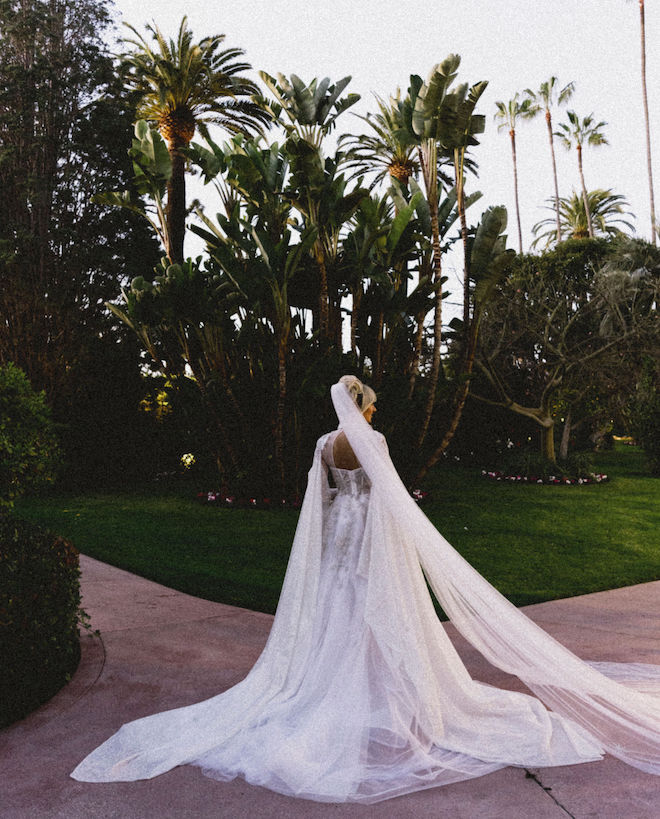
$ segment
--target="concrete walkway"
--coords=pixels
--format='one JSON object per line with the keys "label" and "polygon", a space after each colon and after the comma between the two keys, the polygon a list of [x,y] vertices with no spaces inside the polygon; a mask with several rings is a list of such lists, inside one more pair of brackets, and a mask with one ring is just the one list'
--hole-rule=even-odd
{"label": "concrete walkway", "polygon": [[[0,818],[5,819],[167,819],[176,817],[238,819],[303,817],[307,819],[447,817],[453,819],[555,819],[597,817],[601,819],[656,819],[660,814],[660,777],[649,776],[610,757],[600,762],[568,767],[526,770],[509,768],[481,778],[401,797],[372,806],[329,805],[288,798],[238,780],[223,784],[204,777],[198,769],[183,766],[147,782],[90,784],[73,781],[68,774],[83,757],[127,721],[157,711],[184,705],[212,696],[242,679],[258,656],[270,631],[271,616],[193,598],[83,556],[81,560],[84,606],[102,637],[84,636],[82,662],[71,683],[53,699],[24,720],[0,732]],[[660,581],[528,607],[525,612],[582,658],[660,663]],[[518,682],[489,666],[450,629],[451,635],[474,676],[492,684],[515,687]]]}

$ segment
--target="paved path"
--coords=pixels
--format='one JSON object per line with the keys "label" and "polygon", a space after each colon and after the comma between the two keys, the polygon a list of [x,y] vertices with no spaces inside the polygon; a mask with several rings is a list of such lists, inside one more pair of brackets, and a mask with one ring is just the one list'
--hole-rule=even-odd
{"label": "paved path", "polygon": [[[90,784],[73,781],[68,774],[82,758],[123,723],[148,713],[187,704],[213,695],[241,680],[261,651],[272,621],[271,616],[193,598],[83,556],[81,560],[84,606],[102,637],[84,636],[82,662],[71,683],[51,701],[24,720],[0,732],[0,818],[5,819],[204,819],[289,819],[345,819],[409,819],[423,817],[462,819],[588,819],[656,819],[660,814],[660,778],[644,774],[609,757],[597,763],[529,771],[510,767],[482,778],[409,795],[372,806],[329,805],[288,798],[237,780],[224,784],[204,777],[198,769],[183,766],[147,782]],[[585,659],[660,662],[660,581],[526,608],[533,619]],[[490,666],[449,629],[473,676],[494,684],[514,686],[518,683]]]}

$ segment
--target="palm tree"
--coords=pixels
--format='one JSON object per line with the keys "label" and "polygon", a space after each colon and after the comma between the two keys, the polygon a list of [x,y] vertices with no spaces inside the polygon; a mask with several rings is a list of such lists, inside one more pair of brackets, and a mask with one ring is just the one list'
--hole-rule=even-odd
{"label": "palm tree", "polygon": [[[615,194],[610,190],[596,189],[588,192],[587,196],[594,232],[598,235],[612,236],[625,232],[625,230],[634,231],[634,226],[624,219],[633,215],[623,209],[629,206],[627,200],[621,195]],[[559,211],[562,231],[566,238],[586,238],[589,234],[583,196],[574,191],[570,197],[562,197],[559,201]],[[531,247],[539,246],[548,247],[556,240],[556,229],[550,226],[555,223],[555,216],[542,219],[531,228],[536,237]],[[548,199],[554,204],[547,209],[555,210],[554,200]]]}
{"label": "palm tree", "polygon": [[185,16],[181,22],[176,40],[167,40],[155,24],[146,27],[155,44],[153,48],[134,27],[127,25],[136,38],[123,40],[135,49],[121,56],[126,85],[136,98],[138,118],[154,122],[167,144],[172,163],[172,172],[167,184],[166,218],[168,229],[167,255],[172,263],[182,263],[186,212],[185,189],[185,151],[198,128],[204,137],[208,136],[208,123],[217,124],[231,133],[257,131],[269,120],[269,114],[248,98],[258,92],[257,86],[241,74],[252,66],[236,60],[244,54],[243,49],[233,48],[221,50],[225,35],[207,36],[195,44]]}
{"label": "palm tree", "polygon": [[536,113],[533,101],[529,97],[520,101],[518,92],[506,104],[500,100],[495,103],[498,109],[494,120],[500,120],[497,130],[508,129],[511,141],[514,181],[514,193],[519,242],[519,253],[523,253],[521,224],[519,202],[516,145],[516,124],[519,119],[528,119],[533,117]]}
{"label": "palm tree", "polygon": [[354,176],[362,175],[366,171],[376,173],[371,187],[376,186],[388,176],[398,181],[403,187],[407,187],[410,177],[419,174],[419,163],[416,158],[417,140],[405,129],[403,105],[399,88],[396,95],[390,98],[389,103],[376,96],[379,113],[359,117],[372,128],[373,134],[351,135],[343,135],[339,140],[340,147],[349,146],[346,154],[347,166],[356,169]]}
{"label": "palm tree", "polygon": [[439,206],[439,154],[446,153],[446,146],[456,120],[455,100],[448,91],[457,75],[460,59],[459,55],[451,54],[441,63],[433,67],[425,84],[417,75],[411,76],[411,81],[403,112],[405,126],[408,132],[417,141],[419,162],[429,209],[432,249],[433,284],[437,287],[433,330],[434,344],[426,407],[418,438],[419,446],[424,441],[431,419],[441,367],[442,313],[442,249],[440,241]]}
{"label": "palm tree", "polygon": [[345,97],[340,96],[351,80],[349,75],[333,84],[327,77],[319,81],[316,77],[307,85],[299,76],[291,75],[289,79],[281,73],[275,78],[261,70],[260,77],[275,99],[261,102],[271,115],[284,129],[288,137],[285,146],[290,160],[292,172],[289,191],[294,205],[309,225],[317,230],[312,253],[319,275],[318,321],[321,339],[336,341],[341,346],[341,315],[338,294],[330,291],[329,268],[336,259],[338,248],[338,236],[343,224],[352,214],[367,192],[359,188],[350,192],[346,192],[346,180],[338,172],[341,156],[325,159],[322,150],[323,140],[335,127],[337,118],[360,99],[360,94],[348,93]]}
{"label": "palm tree", "polygon": [[574,144],[576,147],[579,173],[585,210],[589,237],[593,238],[594,233],[586,186],[584,179],[582,159],[582,149],[584,144],[597,146],[609,143],[602,132],[607,123],[603,121],[595,123],[592,114],[581,120],[574,111],[568,110],[567,115],[569,122],[559,124],[560,131],[554,133],[562,140],[565,147],[569,150]]}
{"label": "palm tree", "polygon": [[556,238],[557,242],[561,241],[561,226],[559,210],[559,201],[558,182],[554,144],[554,137],[552,123],[551,108],[555,105],[561,106],[567,102],[573,94],[575,89],[575,82],[570,82],[561,89],[558,88],[558,78],[553,76],[547,81],[542,83],[538,91],[534,92],[530,88],[524,91],[534,103],[534,117],[539,111],[544,110],[551,153],[555,198],[556,224]]}
{"label": "palm tree", "polygon": [[644,113],[647,156],[647,166],[649,182],[650,207],[651,225],[651,242],[655,245],[657,240],[653,177],[652,170],[652,160],[648,104],[646,74],[646,48],[645,25],[645,4],[644,0],[638,0],[639,4],[640,18],[640,41],[641,63],[642,96]]}
{"label": "palm tree", "polygon": [[[474,113],[476,105],[488,85],[488,81],[481,81],[468,88],[467,84],[462,84],[453,94],[456,105],[456,112],[454,126],[450,136],[445,145],[453,154],[455,188],[457,197],[457,208],[460,221],[464,256],[464,280],[463,325],[466,340],[470,318],[470,278],[467,221],[466,223],[465,172],[469,162],[466,157],[467,148],[479,145],[476,135],[485,132],[485,116]],[[478,193],[471,197],[472,201],[482,196]]]}

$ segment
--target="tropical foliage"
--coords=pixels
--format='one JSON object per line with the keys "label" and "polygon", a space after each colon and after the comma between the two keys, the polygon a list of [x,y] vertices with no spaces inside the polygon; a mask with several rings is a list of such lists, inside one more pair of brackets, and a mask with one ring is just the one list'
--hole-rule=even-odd
{"label": "tropical foliage", "polygon": [[552,108],[556,105],[560,106],[566,104],[573,94],[575,89],[575,82],[570,82],[560,89],[557,77],[553,76],[548,81],[542,82],[537,92],[527,88],[525,94],[533,101],[533,117],[543,112],[546,123],[551,155],[555,198],[556,224],[556,241],[560,242],[562,238],[560,214],[560,206],[558,180],[554,147],[554,134],[552,124]]}
{"label": "tropical foliage", "polygon": [[608,124],[604,121],[596,122],[592,114],[581,119],[574,111],[568,110],[567,115],[568,122],[559,123],[559,130],[555,133],[560,139],[567,150],[575,147],[578,164],[578,168],[588,229],[588,237],[593,238],[594,232],[583,170],[583,149],[584,145],[596,146],[609,144],[602,130]]}
{"label": "tropical foliage", "polygon": [[[620,331],[628,375],[624,377],[610,346],[598,358],[600,369],[581,372],[591,391],[584,394],[564,351],[560,386],[543,412],[553,423],[568,406],[566,433],[614,406],[604,399],[613,378],[626,382],[615,416],[628,424],[627,404],[641,367],[628,324],[632,315],[651,349],[655,331],[640,319],[648,302],[648,263],[616,267],[605,249],[576,277],[555,273],[571,265],[535,256],[515,264],[506,237],[507,211],[495,206],[468,221],[481,194],[473,188],[486,117],[479,110],[487,81],[460,82],[460,56],[451,53],[425,76],[411,74],[406,90],[376,101],[375,110],[357,120],[363,133],[346,133],[358,95],[350,92],[350,76],[335,80],[260,72],[260,85],[247,78],[249,67],[240,48],[226,47],[223,34],[195,39],[185,18],[171,40],[153,23],[143,35],[129,25],[124,54],[116,66],[101,52],[98,34],[108,20],[102,0],[67,0],[55,5],[35,0],[0,2],[6,49],[0,61],[0,130],[10,150],[2,155],[0,175],[13,208],[0,213],[0,268],[5,324],[0,324],[0,361],[16,360],[68,424],[62,427],[67,463],[76,460],[115,476],[131,473],[126,460],[150,464],[152,471],[181,458],[165,435],[176,436],[213,480],[245,493],[294,495],[302,489],[308,456],[317,435],[333,423],[326,387],[341,373],[352,370],[374,384],[383,398],[377,423],[392,441],[392,452],[406,479],[420,478],[444,455],[466,416],[466,436],[482,443],[485,414],[515,415],[500,407],[502,393],[524,407],[541,405],[534,378],[544,379],[539,342],[526,347],[542,325],[541,302],[555,303],[551,339],[590,325],[605,339]],[[560,201],[555,183],[553,219],[537,224],[538,241],[630,229],[625,201],[608,190]],[[551,80],[498,106],[499,125],[510,130],[517,198],[516,131],[517,123],[543,111],[553,149],[552,108],[566,103],[574,87]],[[603,143],[602,124],[570,113],[560,133],[578,149],[580,176],[582,145]],[[214,205],[186,202],[186,180],[195,173],[218,195]],[[493,334],[512,325],[530,328],[519,349],[505,351]],[[447,271],[454,267],[460,283],[455,315],[449,323]],[[183,239],[190,229],[205,242],[198,259],[186,258]],[[513,354],[528,361],[507,388]],[[66,35],[53,51],[52,10]],[[33,31],[44,58],[25,46]],[[18,25],[18,9],[31,10],[26,28]],[[543,283],[529,271],[544,269]],[[476,404],[469,391],[490,402]],[[149,461],[139,454],[159,450]],[[517,212],[518,246],[523,247]]]}
{"label": "tropical foliage", "polygon": [[520,99],[518,92],[507,103],[496,101],[497,112],[494,119],[499,122],[498,130],[507,129],[510,137],[512,154],[515,204],[519,243],[519,253],[523,252],[522,232],[520,216],[517,160],[516,137],[516,129],[518,120],[530,119],[535,116],[537,108],[530,97]]}
{"label": "tropical foliage", "polygon": [[[549,217],[538,222],[531,228],[536,237],[531,247],[543,246],[547,248],[556,241],[557,229],[552,227],[553,222],[556,226],[556,216],[559,216],[559,232],[566,238],[580,239],[589,237],[587,214],[582,196],[573,191],[571,197],[563,197],[558,200],[558,210],[554,203],[547,208],[555,211],[555,217]],[[625,198],[608,190],[597,189],[587,192],[587,198],[594,234],[602,236],[615,236],[624,232],[634,233],[634,225],[625,218],[632,217],[631,213],[625,210],[628,204]]]}
{"label": "tropical foliage", "polygon": [[250,64],[240,61],[244,51],[238,48],[221,49],[225,35],[208,36],[195,44],[185,16],[181,22],[176,40],[167,40],[156,25],[146,27],[154,43],[153,47],[134,27],[128,26],[134,38],[124,40],[132,49],[123,55],[122,78],[136,103],[137,117],[154,123],[167,143],[171,166],[166,177],[167,195],[165,214],[167,255],[172,263],[182,263],[186,212],[185,189],[185,150],[197,130],[208,136],[208,124],[213,123],[232,133],[258,131],[268,118],[267,113],[250,99],[258,90],[256,85],[241,73],[250,70]]}

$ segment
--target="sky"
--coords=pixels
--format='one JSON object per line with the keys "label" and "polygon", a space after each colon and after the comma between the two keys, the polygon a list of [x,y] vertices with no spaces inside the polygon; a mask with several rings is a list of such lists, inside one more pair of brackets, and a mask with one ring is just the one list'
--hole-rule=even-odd
{"label": "sky", "polygon": [[[509,213],[509,245],[517,249],[510,140],[507,130],[497,131],[495,100],[507,101],[514,95],[556,76],[561,86],[575,80],[577,90],[567,106],[583,117],[589,114],[608,123],[603,130],[610,145],[584,148],[584,171],[587,188],[610,188],[628,200],[639,237],[650,238],[649,197],[640,77],[639,10],[635,0],[384,0],[253,0],[247,3],[213,3],[190,0],[184,4],[170,0],[114,0],[118,17],[144,32],[144,25],[154,21],[167,36],[174,36],[185,12],[196,40],[212,34],[226,34],[225,47],[241,47],[255,71],[299,75],[304,81],[327,76],[335,81],[349,74],[353,78],[347,90],[361,94],[362,100],[339,119],[338,132],[361,133],[369,129],[350,112],[362,114],[375,110],[374,94],[386,98],[400,86],[405,93],[410,73],[425,76],[451,52],[462,56],[458,82],[490,81],[476,111],[486,116],[486,131],[473,154],[479,166],[479,178],[467,180],[471,190],[480,189],[484,196],[468,213],[473,224],[487,206],[505,204]],[[550,153],[544,117],[521,122],[516,133],[523,246],[529,250],[532,224],[549,215],[547,199],[553,195]],[[646,4],[647,73],[652,143],[655,147],[655,178],[660,181],[660,7],[651,2]],[[576,154],[556,144],[560,197],[579,187]],[[565,119],[565,108],[553,114],[555,124]],[[656,197],[660,200],[660,187],[656,181]]]}

